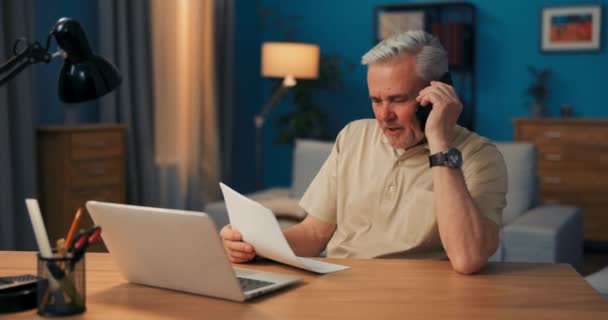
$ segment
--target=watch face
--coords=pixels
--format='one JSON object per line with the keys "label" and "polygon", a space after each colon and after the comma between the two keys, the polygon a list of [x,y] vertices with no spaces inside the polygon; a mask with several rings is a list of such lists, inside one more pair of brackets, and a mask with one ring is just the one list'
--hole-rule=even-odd
{"label": "watch face", "polygon": [[429,163],[430,167],[437,166],[445,166],[455,168],[460,168],[463,162],[461,152],[455,148],[451,148],[446,151],[437,153],[433,155],[429,156]]}
{"label": "watch face", "polygon": [[448,150],[447,155],[447,160],[449,164],[447,164],[451,167],[459,168],[462,164],[462,158],[461,154],[459,150],[454,148],[452,148]]}

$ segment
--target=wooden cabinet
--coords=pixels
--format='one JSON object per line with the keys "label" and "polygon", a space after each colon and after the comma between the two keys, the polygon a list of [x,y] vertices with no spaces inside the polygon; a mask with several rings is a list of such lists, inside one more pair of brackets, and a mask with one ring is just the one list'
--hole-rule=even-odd
{"label": "wooden cabinet", "polygon": [[541,196],[544,203],[551,203],[577,206],[584,209],[584,239],[590,241],[608,241],[608,119],[532,119],[520,118],[515,120],[515,140],[529,142],[536,144],[538,148],[538,168]]}
{"label": "wooden cabinet", "polygon": [[[43,216],[52,244],[59,238],[65,237],[77,209],[89,200],[105,201],[122,203],[126,202],[126,185],[125,168],[126,164],[125,145],[125,127],[121,125],[89,125],[85,126],[67,126],[43,127],[38,129],[38,148],[39,170],[40,200]],[[86,228],[92,225],[92,221],[85,209],[85,214],[78,227]],[[103,244],[100,240],[96,245],[92,246],[91,251],[105,251]]]}

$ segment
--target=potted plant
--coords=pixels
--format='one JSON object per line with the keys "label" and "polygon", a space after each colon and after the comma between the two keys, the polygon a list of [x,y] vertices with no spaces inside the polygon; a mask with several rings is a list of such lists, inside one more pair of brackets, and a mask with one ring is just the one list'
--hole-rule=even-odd
{"label": "potted plant", "polygon": [[526,90],[526,94],[530,96],[533,101],[529,106],[530,110],[531,117],[542,117],[545,113],[545,104],[549,91],[547,87],[547,83],[551,72],[549,69],[538,69],[532,66],[528,66],[528,71],[532,74],[533,78],[533,82]]}
{"label": "potted plant", "polygon": [[324,140],[328,138],[327,127],[327,118],[326,113],[322,111],[321,107],[315,102],[314,94],[322,90],[333,90],[341,88],[342,84],[342,76],[345,71],[351,72],[354,68],[353,64],[344,62],[342,58],[338,55],[320,55],[319,75],[318,79],[308,80],[300,80],[296,86],[292,90],[295,110],[280,116],[277,123],[279,133],[274,143],[283,144],[292,144],[296,138],[307,138],[320,140]]}

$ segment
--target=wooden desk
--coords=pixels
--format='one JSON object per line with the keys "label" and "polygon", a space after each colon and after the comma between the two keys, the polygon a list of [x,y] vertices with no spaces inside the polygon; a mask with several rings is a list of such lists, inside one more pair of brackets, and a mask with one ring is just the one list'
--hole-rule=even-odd
{"label": "wooden desk", "polygon": [[[245,303],[240,303],[125,283],[109,255],[104,253],[87,254],[87,311],[77,318],[90,319],[338,319],[594,319],[608,319],[608,302],[592,289],[574,269],[564,264],[536,264],[490,263],[481,274],[466,277],[453,272],[448,261],[326,259],[349,266],[353,269],[326,275],[316,275],[272,263],[249,265],[244,267],[301,275],[305,278],[303,284]],[[35,272],[35,252],[0,252],[0,276]],[[30,319],[38,317],[33,309],[28,312],[0,315],[9,319]]]}

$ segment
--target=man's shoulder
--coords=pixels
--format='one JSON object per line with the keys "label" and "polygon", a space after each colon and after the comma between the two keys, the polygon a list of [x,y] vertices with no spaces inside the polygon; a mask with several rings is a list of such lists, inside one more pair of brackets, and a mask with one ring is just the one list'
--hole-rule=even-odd
{"label": "man's shoulder", "polygon": [[456,128],[455,146],[460,149],[463,154],[468,153],[475,153],[481,150],[486,149],[497,150],[494,144],[487,138],[469,130],[463,127],[457,125]]}
{"label": "man's shoulder", "polygon": [[373,119],[362,119],[358,120],[355,120],[349,123],[342,129],[340,133],[341,139],[347,139],[350,141],[366,141],[369,139],[373,139],[377,138],[379,133],[381,133],[375,120]]}
{"label": "man's shoulder", "polygon": [[378,130],[378,127],[375,120],[373,119],[358,119],[360,120],[356,120],[352,121],[346,125],[343,129],[343,131],[354,132],[359,132],[369,130]]}
{"label": "man's shoulder", "polygon": [[500,166],[504,166],[504,161],[502,155],[495,144],[489,139],[474,132],[472,132],[465,128],[457,126],[457,135],[455,144],[462,154],[466,164],[471,168],[478,168],[491,163]]}
{"label": "man's shoulder", "polygon": [[374,119],[362,119],[360,120],[355,120],[347,124],[340,132],[336,140],[336,144],[337,148],[340,152],[350,150],[350,152],[354,152],[364,150],[371,150],[369,149],[379,145],[383,134]]}

